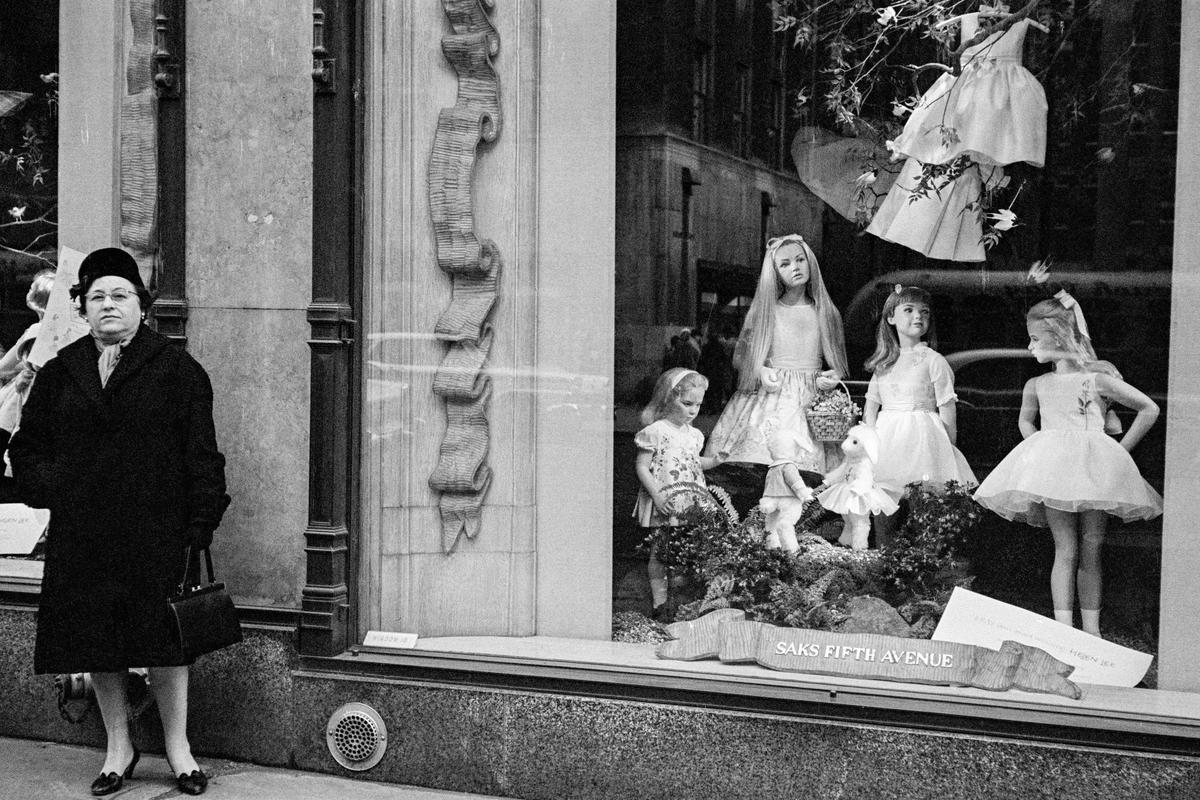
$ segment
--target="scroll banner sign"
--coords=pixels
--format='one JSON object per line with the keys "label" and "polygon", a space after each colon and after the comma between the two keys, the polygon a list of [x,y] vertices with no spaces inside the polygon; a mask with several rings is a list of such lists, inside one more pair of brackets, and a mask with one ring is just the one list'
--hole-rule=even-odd
{"label": "scroll banner sign", "polygon": [[1073,678],[1076,682],[1127,687],[1134,687],[1143,679],[1153,659],[1151,655],[1118,645],[1043,616],[962,588],[955,588],[932,638],[936,641],[962,642],[991,648],[1006,640],[1013,640],[1042,649],[1051,655],[1077,666]]}
{"label": "scroll banner sign", "polygon": [[845,634],[815,630],[787,628],[745,620],[745,611],[722,608],[693,621],[673,623],[666,628],[675,639],[656,648],[658,658],[690,661],[717,657],[723,663],[754,663],[773,670],[940,685],[966,686],[995,691],[1014,689],[1055,694],[1076,700],[1082,696],[1079,687],[1067,678],[1075,668],[1039,648],[1007,640],[997,650],[968,644],[869,634]]}
{"label": "scroll banner sign", "polygon": [[30,364],[40,367],[56,355],[59,350],[89,332],[88,324],[79,315],[68,291],[78,282],[78,271],[86,254],[67,247],[61,247],[55,278],[40,327],[29,357]]}

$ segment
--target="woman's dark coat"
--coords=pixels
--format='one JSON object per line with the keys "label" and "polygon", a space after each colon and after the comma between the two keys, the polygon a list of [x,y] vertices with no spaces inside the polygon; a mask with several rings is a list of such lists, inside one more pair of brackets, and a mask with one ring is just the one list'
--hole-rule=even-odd
{"label": "woman's dark coat", "polygon": [[51,511],[35,651],[36,673],[124,670],[129,667],[186,664],[174,637],[165,600],[182,578],[189,530],[200,533],[215,531],[226,505],[224,459],[217,448],[212,413],[212,388],[205,370],[181,348],[143,325],[124,350],[104,388],[100,383],[96,342],[89,335],[64,348],[38,372],[9,451],[22,502]]}

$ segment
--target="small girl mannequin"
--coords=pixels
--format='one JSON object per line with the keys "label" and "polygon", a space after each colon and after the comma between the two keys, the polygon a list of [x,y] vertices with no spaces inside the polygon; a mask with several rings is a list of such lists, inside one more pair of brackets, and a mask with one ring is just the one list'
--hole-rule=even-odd
{"label": "small girl mannequin", "polygon": [[[874,474],[879,482],[899,488],[919,480],[943,485],[950,479],[969,486],[978,483],[969,465],[956,446],[956,400],[953,373],[945,359],[932,348],[936,341],[929,293],[918,287],[897,285],[884,304],[876,334],[877,344],[874,354],[866,361],[865,368],[873,373],[867,392],[862,422],[877,429],[881,446]],[[895,516],[880,515],[875,518],[877,539],[882,547],[894,527]]]}
{"label": "small girl mannequin", "polygon": [[[975,500],[1005,518],[1052,530],[1056,553],[1051,575],[1051,592],[1056,620],[1072,626],[1074,598],[1077,588],[1084,631],[1098,636],[1102,591],[1101,554],[1109,514],[1127,521],[1149,519],[1162,514],[1162,498],[1141,476],[1129,453],[1155,422],[1160,409],[1148,396],[1122,380],[1113,365],[1096,359],[1079,304],[1065,291],[1032,307],[1026,315],[1030,351],[1039,362],[1052,364],[1054,369],[1025,383],[1019,423],[1023,440],[996,467],[974,493]],[[1119,444],[1104,432],[1107,401],[1115,401],[1138,412]]]}
{"label": "small girl mannequin", "polygon": [[21,359],[19,355],[22,345],[27,341],[32,342],[36,337],[45,314],[46,308],[54,282],[56,272],[52,269],[42,269],[33,276],[26,298],[27,306],[37,314],[38,321],[29,326],[9,349],[0,359],[0,383],[5,383],[21,371]]}
{"label": "small girl mannequin", "polygon": [[846,457],[841,465],[826,475],[824,483],[827,487],[817,496],[821,505],[843,516],[844,527],[838,542],[855,550],[867,549],[871,514],[894,514],[898,508],[897,502],[874,480],[874,465],[878,458],[879,446],[878,436],[872,428],[861,424],[851,427],[841,447]]}
{"label": "small girl mannequin", "polygon": [[728,452],[728,460],[770,465],[772,459],[767,446],[768,430],[793,431],[806,450],[800,468],[822,472],[828,467],[824,450],[814,444],[803,412],[817,390],[833,389],[840,378],[848,374],[841,317],[825,289],[815,254],[800,235],[793,234],[768,241],[757,287],[733,357],[740,377],[737,390],[715,426],[708,443],[708,453]]}
{"label": "small girl mannequin", "polygon": [[[635,435],[635,443],[638,449],[635,468],[641,485],[633,514],[641,527],[652,528],[678,524],[663,490],[671,484],[689,482],[706,485],[703,471],[714,467],[725,461],[724,454],[708,457],[700,456],[705,436],[690,424],[699,412],[708,381],[696,371],[685,368],[672,368],[661,374],[656,383],[651,401],[642,412],[641,421],[645,427]],[[662,617],[667,599],[667,579],[664,567],[658,560],[656,548],[652,547],[647,567],[653,599],[653,613],[655,620]]]}
{"label": "small girl mannequin", "polygon": [[804,444],[791,431],[773,431],[768,438],[768,444],[773,460],[769,468],[759,506],[766,516],[764,526],[767,547],[773,549],[783,548],[787,553],[796,553],[799,549],[794,527],[802,514],[805,504],[813,497],[813,490],[805,484],[797,466],[797,461],[804,452]]}
{"label": "small girl mannequin", "polygon": [[37,370],[27,360],[36,340],[55,279],[55,270],[43,269],[34,275],[26,299],[28,307],[38,315],[38,321],[28,326],[10,349],[0,359],[0,452],[5,463],[3,471],[4,476],[11,477],[11,467],[8,463],[7,452],[8,442],[19,425],[21,411]]}

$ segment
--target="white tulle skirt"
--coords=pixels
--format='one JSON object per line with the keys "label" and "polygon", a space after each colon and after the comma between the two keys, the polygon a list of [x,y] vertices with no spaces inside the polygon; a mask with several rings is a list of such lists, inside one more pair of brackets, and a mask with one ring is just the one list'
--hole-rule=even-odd
{"label": "white tulle skirt", "polygon": [[881,442],[880,456],[875,468],[875,479],[877,483],[899,488],[913,482],[930,482],[941,485],[952,480],[968,486],[979,483],[962,453],[951,443],[939,415],[934,411],[884,411],[879,413],[875,426]]}
{"label": "white tulle skirt", "polygon": [[880,514],[889,515],[896,513],[899,507],[890,494],[878,485],[867,488],[859,488],[847,483],[840,483],[821,492],[817,497],[822,506],[836,513],[862,515]]}
{"label": "white tulle skirt", "polygon": [[1037,432],[1019,444],[1000,462],[974,493],[975,500],[1004,518],[1046,528],[1045,507],[1070,512],[1101,510],[1126,521],[1151,519],[1162,514],[1162,497],[1142,477],[1129,453],[1116,442],[1100,431],[1052,429]]}

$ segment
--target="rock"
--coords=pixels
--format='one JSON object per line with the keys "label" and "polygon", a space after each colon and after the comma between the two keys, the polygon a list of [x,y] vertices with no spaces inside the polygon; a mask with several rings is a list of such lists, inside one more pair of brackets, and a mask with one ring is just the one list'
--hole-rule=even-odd
{"label": "rock", "polygon": [[842,611],[849,617],[837,627],[837,631],[843,633],[867,633],[906,637],[910,637],[910,628],[901,615],[891,606],[881,599],[869,595],[855,597],[850,600]]}
{"label": "rock", "polygon": [[932,616],[922,616],[911,625],[909,636],[913,638],[930,639],[936,629],[937,623],[937,619]]}
{"label": "rock", "polygon": [[613,593],[613,603],[614,611],[638,611],[650,608],[651,600],[651,593],[644,563],[636,566],[629,568],[621,578],[615,582]]}
{"label": "rock", "polygon": [[834,549],[834,545],[829,541],[814,533],[806,532],[798,537],[798,542],[801,552],[806,553],[811,550],[830,550]]}
{"label": "rock", "polygon": [[663,626],[636,612],[618,612],[613,615],[612,622],[612,640],[617,642],[638,643],[645,643],[650,642],[657,643],[668,641],[671,637]]}

